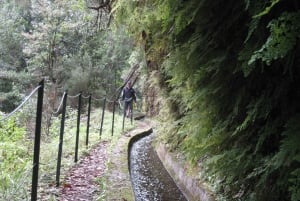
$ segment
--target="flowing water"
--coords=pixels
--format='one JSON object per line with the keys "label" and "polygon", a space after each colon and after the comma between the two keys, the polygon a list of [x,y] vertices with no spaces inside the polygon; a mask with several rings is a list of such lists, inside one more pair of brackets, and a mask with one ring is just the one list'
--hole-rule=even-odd
{"label": "flowing water", "polygon": [[186,199],[164,167],[162,163],[154,150],[151,145],[152,139],[152,135],[144,137],[133,143],[130,152],[130,171],[132,183],[136,201],[188,201]]}

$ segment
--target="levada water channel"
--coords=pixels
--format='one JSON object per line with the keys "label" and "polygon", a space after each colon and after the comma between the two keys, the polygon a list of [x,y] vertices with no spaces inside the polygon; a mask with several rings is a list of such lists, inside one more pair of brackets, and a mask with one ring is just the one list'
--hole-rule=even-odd
{"label": "levada water channel", "polygon": [[131,179],[136,201],[187,201],[187,200],[164,167],[162,163],[151,145],[153,134],[141,138],[133,142],[129,151],[129,163]]}

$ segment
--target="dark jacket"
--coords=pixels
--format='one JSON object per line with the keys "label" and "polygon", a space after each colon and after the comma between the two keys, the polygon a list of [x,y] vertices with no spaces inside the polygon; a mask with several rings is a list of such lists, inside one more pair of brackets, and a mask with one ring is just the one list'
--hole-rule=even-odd
{"label": "dark jacket", "polygon": [[127,86],[123,89],[122,100],[125,100],[127,102],[134,100],[136,103],[136,99],[135,90],[132,88],[128,88]]}

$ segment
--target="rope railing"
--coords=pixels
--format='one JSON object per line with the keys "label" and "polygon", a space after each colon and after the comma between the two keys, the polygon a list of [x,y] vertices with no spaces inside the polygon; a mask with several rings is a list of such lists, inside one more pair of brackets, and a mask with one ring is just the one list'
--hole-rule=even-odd
{"label": "rope railing", "polygon": [[78,94],[71,96],[73,95],[68,95],[68,98],[75,98],[79,97],[81,93],[78,93]]}
{"label": "rope railing", "polygon": [[102,101],[107,97],[99,98],[98,98],[92,97],[92,100],[98,101]]}
{"label": "rope railing", "polygon": [[24,99],[20,105],[13,110],[13,111],[6,115],[1,119],[0,120],[1,121],[3,121],[9,118],[22,108],[25,103],[27,103],[27,102],[35,93],[41,86],[40,84],[39,86],[38,86]]}
{"label": "rope railing", "polygon": [[68,93],[64,92],[63,97],[62,97],[59,105],[56,111],[54,112],[53,110],[52,114],[58,114],[61,109],[62,105],[63,105],[63,101],[65,97],[67,94]]}
{"label": "rope railing", "polygon": [[86,96],[82,95],[82,98],[87,99],[89,99],[91,95]]}
{"label": "rope railing", "polygon": [[[99,136],[101,141],[103,129],[105,114],[106,107],[107,103],[110,103],[112,107],[112,113],[111,136],[115,135],[114,134],[115,112],[117,107],[121,108],[122,103],[119,98],[113,99],[109,99],[105,96],[100,98],[94,97],[90,94],[88,96],[84,96],[81,92],[75,95],[69,95],[66,90],[62,96],[58,106],[55,111],[51,111],[51,114],[55,114],[58,118],[61,114],[60,130],[59,139],[52,146],[58,146],[57,159],[48,160],[47,163],[40,161],[39,157],[40,153],[41,145],[41,132],[43,104],[44,85],[42,80],[39,85],[27,96],[25,98],[20,105],[15,108],[12,112],[4,116],[0,121],[8,120],[11,117],[22,108],[35,93],[38,92],[37,97],[35,131],[33,153],[32,171],[31,192],[31,201],[37,201],[37,194],[39,167],[41,164],[44,167],[48,166],[49,162],[57,162],[56,169],[56,184],[58,187],[60,183],[60,179],[61,159],[63,154],[62,149],[64,141],[70,142],[72,138],[75,138],[75,151],[74,162],[78,162],[79,139],[80,127],[80,123],[82,123],[81,112],[82,103],[82,99],[88,99],[87,106],[87,111],[85,144],[87,149],[89,142],[90,118],[91,109],[92,105],[92,101],[102,101],[102,111],[100,116],[99,127],[93,129],[96,130],[100,130]],[[78,98],[77,111],[77,116],[74,112],[74,116],[68,116],[66,122],[66,114],[67,98],[73,99]],[[69,134],[69,136],[64,136],[65,129],[65,125],[72,124],[77,118],[77,124],[76,131],[75,135]],[[19,185],[23,185],[25,181],[18,184]],[[123,131],[124,129],[124,118],[123,120]]]}

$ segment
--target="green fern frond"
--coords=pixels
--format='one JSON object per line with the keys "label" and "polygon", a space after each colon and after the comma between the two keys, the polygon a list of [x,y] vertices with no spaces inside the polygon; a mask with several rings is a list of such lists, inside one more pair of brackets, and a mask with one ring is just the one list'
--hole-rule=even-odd
{"label": "green fern frond", "polygon": [[271,34],[264,45],[259,50],[255,51],[248,63],[250,65],[256,61],[260,59],[268,65],[270,65],[272,61],[276,60],[281,59],[287,55],[295,46],[297,41],[300,37],[300,27],[299,23],[300,19],[300,12],[293,13],[289,13],[285,12],[276,20],[272,20],[267,27],[270,29]]}
{"label": "green fern frond", "polygon": [[284,138],[282,141],[279,152],[274,156],[273,160],[274,164],[273,164],[275,168],[278,168],[282,166],[289,166],[299,157],[300,153],[300,148],[299,144],[300,140],[300,115],[296,115],[296,116],[292,118],[288,121],[286,125],[286,129],[282,134]]}
{"label": "green fern frond", "polygon": [[254,16],[254,18],[262,17],[263,15],[267,15],[275,5],[279,3],[281,0],[271,0],[271,5],[265,8],[264,11],[263,11],[260,13]]}
{"label": "green fern frond", "polygon": [[300,186],[300,168],[299,168],[295,170],[291,173],[291,175],[289,181],[290,183],[289,187],[289,191],[291,194],[291,201],[296,201],[300,200],[300,190],[299,192]]}

